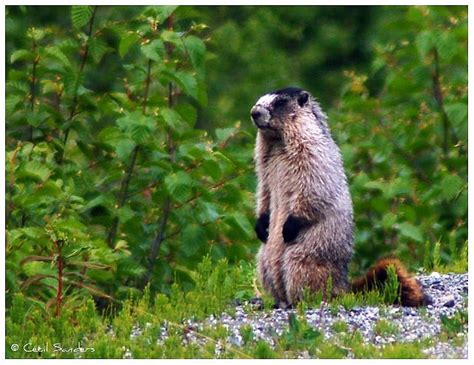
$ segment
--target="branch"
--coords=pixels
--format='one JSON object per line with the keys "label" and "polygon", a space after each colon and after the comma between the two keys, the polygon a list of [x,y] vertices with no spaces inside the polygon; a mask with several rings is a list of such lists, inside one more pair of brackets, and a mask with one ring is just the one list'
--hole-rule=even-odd
{"label": "branch", "polygon": [[[118,200],[117,205],[118,208],[122,207],[125,203],[128,196],[128,190],[131,179],[136,162],[138,154],[140,150],[140,145],[136,145],[133,151],[132,155],[132,159],[125,177],[122,181]],[[146,110],[148,98],[151,79],[151,69],[152,61],[151,59],[148,60],[147,75],[145,82],[145,86],[142,110],[143,115],[146,115]],[[118,217],[115,217],[112,224],[107,240],[109,247],[113,247],[118,228],[119,221]]]}
{"label": "branch", "polygon": [[[133,172],[136,162],[138,153],[140,149],[140,145],[136,145],[132,153],[132,159],[124,179],[122,180],[117,203],[117,209],[123,206],[125,202],[129,185]],[[109,247],[113,247],[118,227],[119,219],[116,215],[113,220],[111,228],[108,235],[107,242]]]}
{"label": "branch", "polygon": [[[34,110],[36,94],[36,80],[37,82],[36,74],[37,66],[39,62],[39,55],[36,54],[37,45],[34,36],[33,37],[33,49],[34,57],[32,74],[32,78],[30,88],[30,92],[31,96],[30,101],[30,108],[33,113]],[[33,141],[33,126],[30,125],[29,130],[29,141]]]}
{"label": "branch", "polygon": [[443,149],[445,157],[447,157],[449,148],[448,143],[449,136],[451,131],[453,139],[454,144],[456,144],[458,140],[457,136],[454,130],[450,129],[450,122],[447,114],[444,107],[444,99],[441,86],[440,77],[439,55],[438,50],[436,47],[433,48],[434,66],[432,73],[433,94],[436,101],[438,105],[441,115],[443,123]]}
{"label": "branch", "polygon": [[[144,280],[144,287],[148,284],[151,278],[154,268],[160,247],[164,239],[164,235],[170,212],[171,212],[171,198],[166,195],[162,208],[162,215],[159,220],[158,225],[158,230],[154,240],[153,241],[150,248],[148,267]],[[175,148],[173,143],[171,130],[168,127],[167,132],[168,143],[167,144],[168,152],[171,158],[172,162],[175,162]],[[173,96],[173,84],[169,81],[168,88],[168,107],[172,108],[175,103]],[[174,15],[171,15],[167,20],[167,29],[172,31],[174,22]],[[171,59],[173,51],[173,46],[167,42],[166,47],[168,58]]]}
{"label": "branch", "polygon": [[[76,110],[78,102],[78,88],[75,88],[74,94],[70,112],[68,119],[65,123],[70,125],[66,129],[63,141],[63,150],[60,155],[58,163],[62,164],[70,131],[71,126],[69,122],[71,122],[73,118],[76,114]],[[98,6],[94,6],[94,9],[90,20],[88,29],[87,34],[88,37],[84,47],[84,51],[82,52],[82,56],[78,76],[80,76],[83,72],[89,51],[89,41],[92,34],[92,30],[93,24]]]}

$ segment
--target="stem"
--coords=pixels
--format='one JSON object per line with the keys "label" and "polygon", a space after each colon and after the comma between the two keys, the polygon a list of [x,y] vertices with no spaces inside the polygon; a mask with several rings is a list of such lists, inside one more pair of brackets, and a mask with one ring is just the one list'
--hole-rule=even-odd
{"label": "stem", "polygon": [[146,114],[146,110],[148,97],[150,83],[151,77],[151,69],[152,61],[150,58],[148,61],[147,74],[147,76],[145,86],[145,92],[144,96],[143,103],[142,111],[144,115]]}
{"label": "stem", "polygon": [[[148,260],[148,267],[144,281],[144,287],[150,282],[159,250],[164,240],[166,227],[171,210],[171,197],[166,196],[163,203],[162,210],[162,215],[158,222],[158,231],[151,245]],[[173,143],[171,130],[168,127],[167,132],[167,148],[172,162],[175,163],[175,148]],[[175,102],[173,95],[173,84],[169,81],[168,88],[168,107],[171,108],[174,106]],[[168,30],[172,30],[174,22],[174,15],[172,15],[167,19],[166,26]],[[168,58],[171,59],[173,51],[173,45],[167,42],[166,47]]]}
{"label": "stem", "polygon": [[[128,196],[128,190],[131,179],[136,162],[140,147],[138,144],[134,149],[132,153],[132,159],[130,164],[126,175],[124,180],[122,180],[121,187],[117,204],[117,209],[123,206]],[[145,116],[146,110],[148,98],[151,79],[151,68],[152,62],[151,58],[148,62],[147,73],[145,84],[145,88],[143,102],[142,111]],[[110,229],[107,240],[109,247],[113,247],[114,242],[117,234],[119,221],[118,217],[115,217],[112,223],[111,229]]]}
{"label": "stem", "polygon": [[[92,34],[92,30],[93,24],[98,6],[95,6],[89,23],[89,27],[87,33],[88,38],[86,43],[84,47],[84,50],[82,55],[81,62],[79,70],[78,77],[81,75],[84,69],[86,61],[89,51],[89,40]],[[78,100],[78,88],[75,88],[74,95],[69,116],[66,123],[68,123],[72,120],[76,113],[77,106]],[[70,126],[68,126],[65,132],[63,143],[63,150],[59,157],[59,164],[62,164],[67,143],[70,132]]]}
{"label": "stem", "polygon": [[[35,39],[33,37],[33,49],[34,57],[32,75],[32,79],[30,87],[30,92],[31,96],[30,103],[30,108],[33,113],[34,109],[36,96],[36,80],[37,82],[36,74],[37,66],[39,62],[39,57],[36,53],[37,46],[36,43]],[[31,124],[29,127],[29,141],[33,141],[33,127]]]}
{"label": "stem", "polygon": [[[125,202],[129,185],[134,168],[136,163],[137,157],[140,147],[141,146],[136,145],[132,153],[132,159],[125,177],[122,181],[118,199],[117,204],[117,209],[123,206]],[[109,232],[107,240],[109,247],[113,247],[118,228],[119,218],[115,217],[112,224],[111,228]]]}
{"label": "stem", "polygon": [[63,297],[62,293],[63,289],[63,274],[64,266],[62,254],[62,245],[60,241],[55,241],[55,244],[57,248],[58,252],[57,264],[58,272],[58,283],[56,299],[56,308],[55,315],[57,318],[60,314],[61,309],[62,305],[62,301]]}
{"label": "stem", "polygon": [[14,209],[14,205],[13,198],[15,187],[15,168],[17,156],[19,151],[21,150],[22,146],[21,142],[18,142],[11,159],[10,160],[10,166],[11,172],[9,180],[8,188],[9,194],[9,200],[7,205],[5,222],[7,227],[12,213]]}
{"label": "stem", "polygon": [[[443,127],[443,151],[446,158],[448,154],[449,145],[450,129],[450,122],[447,114],[444,107],[444,99],[442,91],[440,79],[440,75],[439,56],[438,50],[435,46],[433,49],[434,64],[434,68],[432,73],[433,91],[434,96],[439,108],[442,117]],[[450,130],[455,144],[457,143],[458,139],[454,130]]]}

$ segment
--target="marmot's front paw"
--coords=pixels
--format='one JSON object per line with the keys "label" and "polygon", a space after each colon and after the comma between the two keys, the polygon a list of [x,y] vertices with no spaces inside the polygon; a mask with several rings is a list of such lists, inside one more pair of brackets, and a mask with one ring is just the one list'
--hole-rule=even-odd
{"label": "marmot's front paw", "polygon": [[264,213],[262,214],[261,214],[256,223],[255,230],[257,236],[261,241],[265,243],[267,241],[269,233],[268,231],[269,227],[269,215],[268,213]]}
{"label": "marmot's front paw", "polygon": [[290,215],[286,221],[283,226],[283,234],[284,242],[287,243],[292,243],[298,235],[301,229],[306,225],[306,221],[302,218],[296,217],[292,215]]}

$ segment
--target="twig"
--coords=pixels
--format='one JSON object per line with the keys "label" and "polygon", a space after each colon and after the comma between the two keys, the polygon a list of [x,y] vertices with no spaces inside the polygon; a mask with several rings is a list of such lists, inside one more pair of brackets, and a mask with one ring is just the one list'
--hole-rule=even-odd
{"label": "twig", "polygon": [[[137,144],[134,149],[132,153],[132,159],[125,177],[122,181],[118,200],[117,204],[117,208],[122,207],[129,196],[128,191],[129,186],[133,172],[137,159],[138,154],[140,150],[140,145]],[[143,98],[142,111],[143,115],[146,115],[146,111],[150,85],[151,79],[151,72],[152,60],[148,59],[147,76],[145,82],[144,96]],[[118,228],[119,221],[118,217],[115,217],[112,224],[107,240],[109,247],[113,247]]]}
{"label": "twig", "polygon": [[10,194],[9,201],[7,205],[7,209],[5,221],[7,226],[8,226],[9,220],[12,213],[14,209],[14,205],[13,196],[15,185],[15,168],[17,156],[22,147],[22,144],[19,140],[10,160],[10,166],[11,172],[9,181],[8,188]]}
{"label": "twig", "polygon": [[63,273],[64,265],[62,253],[62,246],[63,242],[59,240],[55,240],[54,243],[57,249],[57,261],[58,279],[57,277],[58,283],[56,297],[56,306],[55,315],[57,318],[60,314],[62,304],[63,294]]}
{"label": "twig", "polygon": [[[74,91],[74,95],[69,116],[65,124],[69,124],[66,130],[63,141],[63,150],[59,157],[58,163],[62,164],[70,131],[71,126],[70,123],[76,114],[76,110],[78,102],[78,86]],[[91,18],[89,22],[89,27],[87,33],[88,38],[86,44],[85,42],[84,49],[82,55],[78,76],[79,77],[83,72],[89,51],[89,44],[90,38],[92,34],[92,30],[93,24],[98,6],[94,6],[94,9]]]}
{"label": "twig", "polygon": [[[158,231],[151,245],[148,260],[148,266],[143,285],[145,287],[150,281],[154,268],[160,247],[164,239],[166,227],[171,209],[171,198],[166,195],[162,208],[162,214],[158,222]],[[171,130],[168,127],[167,132],[167,137],[168,141],[167,145],[168,153],[173,163],[175,159],[175,148],[173,143]],[[173,108],[175,101],[173,97],[173,84],[169,81],[168,88],[168,108]],[[173,30],[174,17],[173,13],[167,20],[166,26],[168,30]],[[170,60],[172,56],[173,46],[167,42],[166,47],[167,55]]]}
{"label": "twig", "polygon": [[[443,151],[446,158],[448,154],[449,145],[450,122],[444,106],[444,99],[441,86],[440,77],[439,55],[438,50],[435,46],[433,49],[434,67],[432,72],[433,94],[436,101],[438,105],[441,115],[443,123]],[[456,144],[458,140],[457,136],[454,130],[450,130],[453,138],[453,143]]]}
{"label": "twig", "polygon": [[[121,208],[124,204],[127,197],[127,193],[128,189],[136,162],[140,147],[138,144],[134,149],[132,153],[132,159],[124,179],[122,181],[116,208]],[[119,218],[116,216],[113,221],[108,235],[107,242],[109,247],[113,247],[118,228]]]}
{"label": "twig", "polygon": [[[32,78],[30,86],[30,95],[31,93],[30,102],[30,108],[32,112],[34,111],[36,95],[36,80],[37,82],[36,74],[37,66],[39,62],[39,56],[36,52],[37,46],[34,36],[33,37],[33,51],[34,57],[32,74]],[[29,127],[29,141],[33,141],[33,127],[31,124]]]}

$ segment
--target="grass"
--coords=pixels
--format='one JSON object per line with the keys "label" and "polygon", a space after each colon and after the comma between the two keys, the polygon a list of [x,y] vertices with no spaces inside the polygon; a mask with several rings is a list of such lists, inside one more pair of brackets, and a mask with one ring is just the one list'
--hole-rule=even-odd
{"label": "grass", "polygon": [[[155,294],[146,289],[141,298],[131,298],[123,302],[119,310],[99,314],[92,299],[85,300],[77,311],[66,308],[57,319],[42,308],[39,304],[20,294],[15,295],[7,313],[6,324],[7,333],[6,340],[7,358],[123,358],[128,351],[136,358],[295,358],[305,355],[314,358],[344,358],[350,355],[356,358],[416,358],[425,357],[423,349],[433,345],[433,341],[448,341],[460,345],[465,337],[457,335],[465,331],[467,324],[467,312],[461,312],[450,318],[442,318],[442,334],[429,342],[397,343],[381,347],[365,342],[359,332],[350,330],[346,322],[340,320],[333,323],[332,328],[337,335],[328,341],[322,332],[309,325],[304,316],[306,309],[325,306],[336,314],[342,307],[348,310],[357,306],[376,305],[380,307],[380,313],[384,312],[386,298],[396,294],[397,290],[392,288],[392,292],[348,293],[324,303],[322,293],[306,294],[305,298],[298,306],[296,312],[289,317],[289,327],[280,335],[274,334],[272,346],[255,337],[251,325],[244,325],[240,331],[243,341],[243,347],[232,346],[225,342],[229,334],[223,326],[196,328],[187,323],[188,318],[198,322],[213,314],[218,315],[223,312],[232,313],[233,309],[232,302],[238,292],[240,299],[249,299],[254,296],[254,267],[247,264],[230,266],[225,260],[213,264],[209,258],[205,258],[194,275],[196,284],[194,289],[186,293],[181,291],[179,285],[174,285],[169,295]],[[374,331],[381,336],[397,334],[398,329],[388,321],[380,320],[375,324]],[[22,348],[16,352],[11,349],[13,344],[28,345],[48,347],[48,351],[25,352]],[[132,329],[138,325],[142,331],[139,337],[131,337]],[[271,298],[264,297],[265,312],[273,304]],[[185,340],[190,335],[196,338],[197,343]],[[64,351],[52,351],[58,343]],[[166,336],[161,337],[162,329],[166,327]],[[113,329],[113,335],[108,328],[109,324]],[[249,306],[246,311],[252,310]]]}
{"label": "grass", "polygon": [[383,336],[390,336],[399,333],[399,331],[398,327],[394,324],[387,321],[383,319],[379,319],[375,324],[374,327],[374,331],[376,335]]}
{"label": "grass", "polygon": [[466,240],[460,249],[456,248],[455,244],[450,244],[450,249],[452,253],[450,256],[451,259],[446,263],[443,263],[441,256],[441,242],[437,241],[432,246],[428,241],[426,245],[428,252],[432,252],[431,255],[426,255],[425,268],[429,269],[429,270],[441,273],[463,273],[468,272],[468,243]]}

